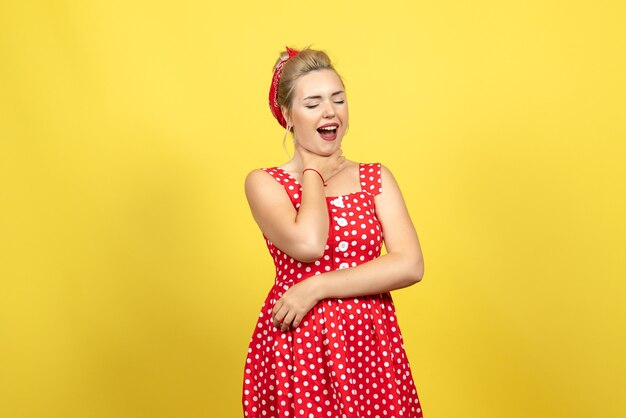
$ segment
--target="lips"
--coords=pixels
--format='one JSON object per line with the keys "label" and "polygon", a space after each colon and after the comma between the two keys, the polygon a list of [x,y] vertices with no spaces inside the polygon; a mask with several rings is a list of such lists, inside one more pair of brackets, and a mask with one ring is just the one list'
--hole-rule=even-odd
{"label": "lips", "polygon": [[317,130],[322,139],[326,140],[327,141],[332,141],[336,139],[337,135],[338,126],[340,126],[336,123],[329,123],[321,126],[317,128]]}
{"label": "lips", "polygon": [[320,137],[325,141],[334,141],[337,137],[337,130],[339,129],[339,125],[335,123],[328,123],[325,125],[323,125],[316,129]]}

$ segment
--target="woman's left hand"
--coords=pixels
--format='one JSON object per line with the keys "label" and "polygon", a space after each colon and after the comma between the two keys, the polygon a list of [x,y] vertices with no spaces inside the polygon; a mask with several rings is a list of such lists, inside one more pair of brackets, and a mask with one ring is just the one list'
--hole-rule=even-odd
{"label": "woman's left hand", "polygon": [[291,327],[297,328],[304,317],[321,299],[319,278],[316,276],[312,276],[290,287],[274,305],[272,313],[274,326],[284,332]]}

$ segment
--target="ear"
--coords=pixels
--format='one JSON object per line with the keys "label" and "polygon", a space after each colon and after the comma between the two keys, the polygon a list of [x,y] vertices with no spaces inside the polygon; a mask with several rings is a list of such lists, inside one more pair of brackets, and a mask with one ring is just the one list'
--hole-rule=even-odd
{"label": "ear", "polygon": [[291,120],[289,113],[289,111],[285,106],[281,106],[281,112],[284,119],[286,121],[287,125],[293,127],[293,123],[292,125]]}

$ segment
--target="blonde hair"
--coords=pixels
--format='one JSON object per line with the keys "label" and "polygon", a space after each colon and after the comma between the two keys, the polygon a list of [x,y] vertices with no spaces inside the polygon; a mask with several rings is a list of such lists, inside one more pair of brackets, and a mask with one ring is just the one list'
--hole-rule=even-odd
{"label": "blonde hair", "polygon": [[[345,91],[345,86],[342,78],[333,66],[329,57],[325,51],[312,49],[308,46],[301,50],[298,54],[289,59],[284,65],[279,82],[277,93],[277,102],[281,111],[284,105],[289,113],[293,104],[293,99],[296,83],[299,78],[313,71],[328,69],[334,71],[339,78]],[[289,56],[287,51],[282,51],[273,68],[274,71],[280,62],[286,60]],[[288,132],[293,132],[293,127],[290,127],[285,133],[283,140],[283,146],[286,152],[285,141]]]}

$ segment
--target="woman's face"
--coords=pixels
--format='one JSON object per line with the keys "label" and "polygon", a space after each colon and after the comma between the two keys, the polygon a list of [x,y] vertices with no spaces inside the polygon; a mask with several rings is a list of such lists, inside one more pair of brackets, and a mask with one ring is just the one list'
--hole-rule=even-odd
{"label": "woman's face", "polygon": [[296,82],[290,117],[286,118],[293,127],[295,140],[304,148],[316,154],[327,156],[339,149],[348,124],[348,108],[346,95],[341,81],[335,71],[328,69],[311,72],[299,78]]}

